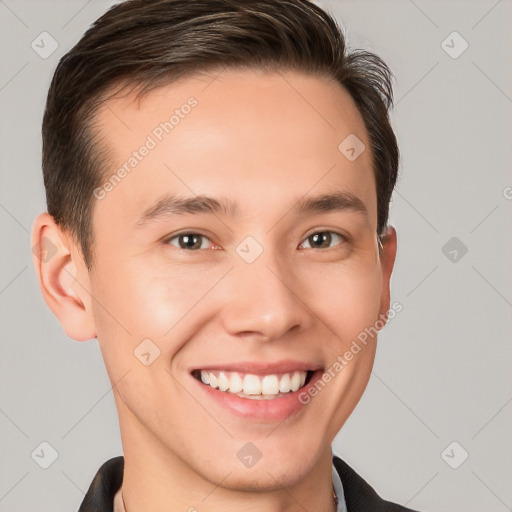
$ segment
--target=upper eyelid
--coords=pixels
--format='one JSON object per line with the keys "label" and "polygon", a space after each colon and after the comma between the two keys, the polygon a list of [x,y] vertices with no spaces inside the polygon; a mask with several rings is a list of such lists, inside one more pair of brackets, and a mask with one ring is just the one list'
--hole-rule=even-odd
{"label": "upper eyelid", "polygon": [[321,233],[325,233],[325,232],[337,234],[346,240],[350,239],[349,238],[349,236],[342,232],[338,231],[334,229],[322,228],[318,229],[315,229],[311,231],[306,235],[305,234],[304,240],[305,240],[314,234]]}

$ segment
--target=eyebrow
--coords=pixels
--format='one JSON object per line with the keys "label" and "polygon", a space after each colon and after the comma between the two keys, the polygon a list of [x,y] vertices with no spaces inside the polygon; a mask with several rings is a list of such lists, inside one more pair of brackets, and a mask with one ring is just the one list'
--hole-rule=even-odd
{"label": "eyebrow", "polygon": [[[235,217],[238,212],[238,202],[222,197],[218,199],[209,196],[201,195],[193,197],[182,197],[171,194],[167,194],[162,197],[152,206],[145,210],[135,224],[135,228],[141,228],[152,222],[186,214],[199,214],[203,213],[218,214],[223,214],[230,217]],[[368,216],[368,211],[363,201],[357,196],[349,192],[333,192],[305,198],[300,198],[292,208],[299,214],[312,213],[343,212],[354,212],[366,217]]]}

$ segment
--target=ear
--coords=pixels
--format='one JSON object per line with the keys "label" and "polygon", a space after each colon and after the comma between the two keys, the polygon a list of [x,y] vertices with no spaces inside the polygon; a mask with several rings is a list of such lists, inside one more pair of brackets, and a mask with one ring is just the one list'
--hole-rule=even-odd
{"label": "ear", "polygon": [[396,231],[393,226],[387,226],[387,232],[381,237],[382,245],[379,256],[380,257],[382,277],[382,289],[379,314],[381,319],[387,319],[387,317],[390,305],[390,280],[395,260],[397,248],[397,240]]}
{"label": "ear", "polygon": [[96,337],[95,327],[93,318],[89,274],[82,257],[82,253],[67,233],[63,232],[55,222],[52,216],[45,212],[37,216],[33,224],[31,242],[33,261],[41,290],[45,301],[51,310],[58,318],[64,330],[69,337],[78,341],[85,341]]}

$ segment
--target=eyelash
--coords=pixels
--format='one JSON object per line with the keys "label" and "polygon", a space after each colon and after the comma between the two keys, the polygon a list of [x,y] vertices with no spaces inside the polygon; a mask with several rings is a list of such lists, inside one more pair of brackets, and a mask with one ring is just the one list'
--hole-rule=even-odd
{"label": "eyelash", "polygon": [[[332,230],[321,230],[317,231],[314,231],[304,238],[304,241],[299,245],[302,246],[310,238],[314,235],[327,233],[332,234],[341,238],[342,242],[339,243],[332,247],[324,248],[317,248],[313,247],[310,249],[314,249],[325,250],[332,249],[338,246],[343,245],[349,241],[348,237],[340,233],[336,232]],[[201,233],[195,232],[189,231],[191,232],[185,232],[179,233],[168,238],[164,240],[164,243],[170,245],[171,241],[185,235],[197,235],[205,239],[210,240],[209,237]],[[188,251],[188,249],[180,247],[174,246],[178,249]],[[190,252],[196,252],[202,249],[191,249]]]}

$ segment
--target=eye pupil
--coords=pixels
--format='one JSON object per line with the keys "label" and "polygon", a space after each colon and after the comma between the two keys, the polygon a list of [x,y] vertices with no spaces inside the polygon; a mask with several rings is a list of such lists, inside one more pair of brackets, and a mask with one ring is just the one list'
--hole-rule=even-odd
{"label": "eye pupil", "polygon": [[[192,235],[186,234],[184,235],[180,235],[179,237],[179,241],[180,247],[186,249],[195,248],[200,248],[201,244],[199,241],[198,247],[196,247],[197,245],[198,240],[200,240],[201,235]],[[182,242],[183,239],[183,244]]]}
{"label": "eye pupil", "polygon": [[[328,248],[331,242],[331,234],[328,232],[318,232],[320,233],[316,233],[309,237],[310,238],[310,242],[312,241],[314,242],[310,245],[316,245],[316,247],[324,247],[327,246]],[[319,242],[321,243],[317,245],[318,241]],[[327,242],[324,245],[323,242]]]}

